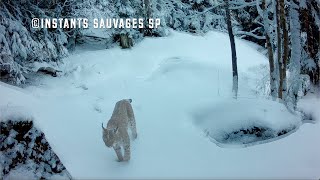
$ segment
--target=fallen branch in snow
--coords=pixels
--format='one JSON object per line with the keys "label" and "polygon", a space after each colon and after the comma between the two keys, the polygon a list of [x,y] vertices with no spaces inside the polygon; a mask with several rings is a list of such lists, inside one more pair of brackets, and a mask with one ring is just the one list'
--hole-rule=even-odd
{"label": "fallen branch in snow", "polygon": [[39,68],[37,72],[42,72],[40,73],[48,74],[54,77],[57,77],[57,73],[59,72],[63,72],[58,70],[57,70],[51,67],[43,67]]}
{"label": "fallen branch in snow", "polygon": [[253,33],[253,31],[256,31],[254,30],[250,32],[240,31],[238,31],[235,35],[250,36],[257,39],[261,40],[266,39],[265,36],[260,36]]}

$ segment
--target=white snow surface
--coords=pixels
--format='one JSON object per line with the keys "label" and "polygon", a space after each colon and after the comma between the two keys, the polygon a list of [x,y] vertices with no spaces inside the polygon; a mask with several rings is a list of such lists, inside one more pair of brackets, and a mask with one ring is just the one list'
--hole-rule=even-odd
{"label": "white snow surface", "polygon": [[[44,132],[51,146],[74,179],[137,178],[196,178],[295,178],[320,179],[320,124],[303,124],[297,131],[286,137],[275,141],[245,148],[222,148],[213,143],[204,135],[203,130],[194,120],[194,113],[201,113],[201,108],[208,109],[214,118],[206,124],[216,132],[246,126],[251,122],[256,120],[275,128],[281,128],[299,124],[299,117],[288,112],[282,104],[257,97],[253,93],[254,86],[252,80],[257,75],[248,70],[268,63],[267,59],[244,41],[236,40],[239,72],[239,97],[236,102],[232,97],[231,89],[232,81],[230,49],[228,35],[217,32],[211,32],[204,36],[196,36],[172,31],[170,37],[158,38],[147,38],[129,51],[116,48],[105,50],[77,51],[65,59],[65,65],[60,68],[66,72],[64,76],[56,78],[47,76],[36,85],[21,89],[0,83],[0,107],[27,107],[33,115],[35,124]],[[133,98],[132,105],[136,116],[138,139],[131,144],[132,158],[129,162],[117,162],[114,151],[106,147],[102,140],[101,122],[107,122],[117,101],[126,98]],[[306,109],[318,114],[318,108],[310,109],[306,104]]]}

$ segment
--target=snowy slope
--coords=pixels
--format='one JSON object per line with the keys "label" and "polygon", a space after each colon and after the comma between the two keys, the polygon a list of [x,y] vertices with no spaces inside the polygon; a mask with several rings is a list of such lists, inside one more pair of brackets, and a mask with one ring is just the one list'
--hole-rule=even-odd
{"label": "snowy slope", "polygon": [[[320,137],[320,124],[303,124],[298,131],[285,138],[273,142],[246,148],[222,148],[211,142],[194,122],[193,113],[206,104],[218,107],[223,104],[232,105],[231,90],[231,61],[228,37],[224,33],[212,32],[203,37],[189,35],[182,33],[173,32],[169,37],[146,39],[131,50],[124,50],[116,48],[108,50],[86,51],[82,49],[77,51],[67,59],[62,69],[65,73],[64,77],[56,78],[47,77],[38,82],[38,85],[22,89],[15,88],[1,83],[0,88],[1,100],[0,105],[4,108],[9,106],[22,106],[31,109],[35,122],[43,131],[54,150],[73,177],[77,179],[85,178],[223,178],[320,178],[320,146],[317,142]],[[138,139],[132,143],[132,160],[127,163],[118,163],[113,149],[107,149],[102,140],[101,122],[105,123],[111,115],[115,102],[124,98],[131,98],[136,117],[138,133]],[[248,70],[256,68],[263,64],[267,64],[267,59],[245,42],[237,41],[239,77],[239,98],[240,104],[252,99],[258,98],[251,92],[255,88],[253,80],[257,74]],[[298,125],[297,116],[292,115],[288,117],[285,109],[274,109],[269,105],[275,102],[260,99],[259,104],[275,117],[279,113],[279,117],[286,118],[282,121],[284,126],[292,123]],[[219,113],[223,115],[222,110],[226,113],[241,113],[237,108],[228,110],[225,106]],[[233,128],[232,120],[226,123],[216,123],[222,126]],[[247,108],[255,108],[252,100]],[[238,117],[234,114],[227,117]],[[264,122],[269,120],[265,117]],[[272,119],[271,124],[276,120]]]}

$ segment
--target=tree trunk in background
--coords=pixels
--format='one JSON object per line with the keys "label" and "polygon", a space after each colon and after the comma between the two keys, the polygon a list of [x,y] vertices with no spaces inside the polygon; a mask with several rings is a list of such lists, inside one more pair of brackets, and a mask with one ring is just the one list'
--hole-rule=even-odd
{"label": "tree trunk in background", "polygon": [[277,29],[276,27],[277,35],[277,56],[279,77],[278,97],[278,98],[282,99],[282,89],[283,77],[281,71],[283,65],[282,56],[282,49],[281,32],[280,10],[280,1],[282,1],[283,0],[280,0],[276,1],[276,19]]}
{"label": "tree trunk in background", "polygon": [[120,34],[120,46],[125,49],[127,48],[131,48],[133,45],[132,39],[127,35],[129,34]]}
{"label": "tree trunk in background", "polygon": [[149,20],[150,17],[151,19],[152,13],[151,4],[151,0],[145,0],[143,1],[144,3],[144,8],[145,22],[146,22],[144,30],[144,36],[152,36],[153,32],[152,33],[152,29],[148,28],[147,24]]}
{"label": "tree trunk in background", "polygon": [[276,78],[274,63],[274,56],[271,41],[270,43],[270,38],[268,34],[266,34],[266,41],[268,52],[269,65],[270,71],[270,87],[271,95],[273,99],[276,99],[277,95],[276,82]]}
{"label": "tree trunk in background", "polygon": [[319,42],[319,31],[316,31],[317,28],[316,28],[314,24],[316,23],[314,17],[313,13],[319,15],[319,9],[318,12],[313,12],[312,1],[307,1],[307,11],[308,9],[307,17],[308,15],[307,21],[309,21],[307,29],[307,39],[308,51],[310,55],[311,58],[315,59],[319,49],[318,43],[316,43],[317,39],[316,41],[317,37]]}
{"label": "tree trunk in background", "polygon": [[232,90],[234,94],[234,97],[237,98],[238,90],[238,79],[237,62],[236,49],[234,36],[232,28],[231,19],[230,11],[229,6],[229,0],[226,0],[225,8],[226,14],[226,20],[229,37],[230,41],[232,57],[232,63],[233,81],[233,85]]}
{"label": "tree trunk in background", "polygon": [[287,25],[286,18],[285,8],[284,4],[284,0],[280,0],[280,19],[283,38],[283,47],[282,62],[282,66],[280,66],[280,81],[282,89],[279,88],[279,91],[283,91],[281,93],[281,99],[283,99],[286,97],[287,89],[286,73],[288,57],[289,49],[289,41]]}
{"label": "tree trunk in background", "polygon": [[319,29],[320,27],[319,22],[317,26],[317,21],[315,18],[320,18],[316,16],[319,14],[320,9],[319,8],[319,2],[310,0],[302,0],[300,1],[301,9],[301,16],[302,20],[301,28],[302,32],[305,32],[307,36],[306,40],[306,44],[304,44],[304,49],[307,53],[309,57],[313,60],[316,65],[315,69],[310,69],[303,67],[302,72],[303,73],[308,74],[310,77],[311,82],[316,85],[318,84],[320,87],[319,79],[320,81],[320,70],[319,59],[320,57],[316,57],[319,52],[320,40],[320,36]]}
{"label": "tree trunk in background", "polygon": [[288,94],[293,101],[294,108],[296,107],[297,103],[297,99],[299,90],[298,87],[300,86],[300,82],[296,81],[300,81],[301,59],[301,28],[299,14],[300,8],[300,4],[299,0],[293,0],[291,1],[290,10],[290,16],[291,44],[291,58],[289,66],[290,76],[289,82],[290,82],[289,94]]}

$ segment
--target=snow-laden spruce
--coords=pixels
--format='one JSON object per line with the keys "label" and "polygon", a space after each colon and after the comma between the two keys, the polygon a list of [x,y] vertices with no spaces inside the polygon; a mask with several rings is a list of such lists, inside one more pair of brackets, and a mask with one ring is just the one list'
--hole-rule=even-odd
{"label": "snow-laden spruce", "polygon": [[66,56],[68,52],[66,47],[68,43],[68,38],[73,36],[73,29],[67,32],[61,29],[37,29],[31,27],[32,18],[50,18],[60,16],[62,11],[64,11],[66,7],[61,7],[59,3],[55,6],[54,2],[39,2],[38,4],[33,1],[7,0],[2,0],[0,7],[0,71],[2,80],[9,81],[19,84],[25,82],[28,73],[33,72],[34,62],[47,62],[51,64],[51,66],[56,66],[59,59]]}
{"label": "snow-laden spruce", "polygon": [[44,133],[38,127],[34,125],[33,117],[30,113],[30,109],[26,109],[22,107],[10,106],[11,105],[3,106],[0,105],[0,175],[0,179],[8,180],[13,179],[72,179],[72,178],[59,158],[53,150],[46,138]]}

